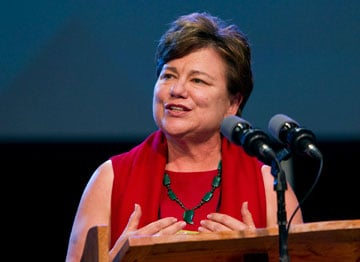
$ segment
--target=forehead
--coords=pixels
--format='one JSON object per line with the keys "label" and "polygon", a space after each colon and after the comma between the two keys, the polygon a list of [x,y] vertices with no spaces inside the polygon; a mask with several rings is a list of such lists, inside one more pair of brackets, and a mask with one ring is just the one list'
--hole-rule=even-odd
{"label": "forehead", "polygon": [[206,73],[210,75],[224,75],[225,71],[225,63],[222,57],[218,53],[217,51],[210,47],[206,47],[208,48],[203,48],[192,52],[183,57],[171,60],[164,65],[163,69],[171,68],[178,71],[186,70],[190,71],[196,71]]}

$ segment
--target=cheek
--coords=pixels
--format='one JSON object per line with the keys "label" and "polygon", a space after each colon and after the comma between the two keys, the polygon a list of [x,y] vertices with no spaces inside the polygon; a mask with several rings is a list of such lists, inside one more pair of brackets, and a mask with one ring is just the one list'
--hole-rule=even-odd
{"label": "cheek", "polygon": [[230,102],[224,94],[223,96],[221,96],[217,99],[215,101],[214,105],[216,109],[216,113],[222,117],[227,114],[231,111],[230,108]]}
{"label": "cheek", "polygon": [[155,84],[153,94],[153,107],[155,107],[157,103],[162,100],[161,97],[161,89],[159,85],[157,84]]}
{"label": "cheek", "polygon": [[202,108],[205,107],[205,108],[210,106],[215,102],[214,99],[215,99],[211,93],[204,92],[200,90],[190,90],[189,93],[189,97],[190,95],[192,99],[197,105],[198,106]]}
{"label": "cheek", "polygon": [[199,98],[199,101],[210,106],[218,108],[219,110],[223,110],[224,108],[228,108],[230,104],[229,100],[226,97],[226,95],[217,93],[217,94],[208,95],[204,96],[201,96],[201,98]]}
{"label": "cheek", "polygon": [[165,85],[160,83],[158,80],[155,84],[154,88],[153,95],[155,101],[163,101],[168,91]]}
{"label": "cheek", "polygon": [[161,89],[160,85],[156,84],[154,87],[153,96],[153,103],[152,108],[153,112],[153,116],[155,120],[162,116],[161,115],[163,110],[163,97],[162,93],[164,93],[162,87]]}

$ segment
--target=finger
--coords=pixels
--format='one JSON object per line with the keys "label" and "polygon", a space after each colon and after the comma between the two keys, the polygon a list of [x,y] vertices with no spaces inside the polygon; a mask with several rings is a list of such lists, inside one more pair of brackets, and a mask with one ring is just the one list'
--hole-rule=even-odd
{"label": "finger", "polygon": [[[225,214],[217,213],[212,213],[208,215],[209,220],[222,224],[225,227],[232,230],[242,230],[247,226],[239,220],[231,216]],[[220,228],[218,225],[217,228]]]}
{"label": "finger", "polygon": [[200,224],[203,229],[202,228],[203,232],[209,231],[212,232],[228,231],[232,231],[230,230],[232,229],[223,224],[217,221],[212,220],[210,215],[210,219],[200,221]]}
{"label": "finger", "polygon": [[156,235],[171,235],[176,234],[176,233],[186,227],[186,222],[182,221],[178,221],[168,226],[161,229]]}
{"label": "finger", "polygon": [[245,202],[242,204],[241,211],[243,221],[246,225],[252,229],[255,229],[255,224],[253,220],[252,215],[248,208],[248,202]]}
{"label": "finger", "polygon": [[157,234],[162,230],[163,230],[168,227],[175,224],[175,223],[179,221],[176,218],[172,217],[166,217],[168,218],[163,218],[159,220],[153,222],[138,230],[138,234],[148,234],[150,235]]}
{"label": "finger", "polygon": [[201,226],[198,228],[198,232],[202,233],[211,232],[208,228]]}

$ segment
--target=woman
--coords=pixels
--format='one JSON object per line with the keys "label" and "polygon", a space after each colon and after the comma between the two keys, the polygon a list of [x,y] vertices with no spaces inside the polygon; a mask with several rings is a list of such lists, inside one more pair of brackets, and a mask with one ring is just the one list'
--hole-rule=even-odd
{"label": "woman", "polygon": [[[110,226],[111,241],[109,253],[111,260],[115,256],[124,240],[130,235],[168,235],[191,231],[201,233],[267,227],[277,225],[277,198],[273,188],[274,179],[270,172],[270,167],[260,163],[257,159],[246,154],[242,148],[229,142],[219,131],[223,118],[230,115],[240,115],[253,87],[250,48],[246,38],[235,25],[226,25],[222,20],[207,13],[193,13],[177,18],[160,40],[156,54],[158,78],[154,87],[153,104],[153,117],[159,129],[150,135],[145,141],[128,152],[114,156],[100,166],[94,173],[83,193],[75,218],[68,247],[67,261],[79,261],[82,253],[87,232],[92,226],[105,224]],[[295,195],[289,184],[286,194],[286,210],[288,215],[293,213],[298,203]],[[293,223],[302,223],[301,211],[294,216]]]}

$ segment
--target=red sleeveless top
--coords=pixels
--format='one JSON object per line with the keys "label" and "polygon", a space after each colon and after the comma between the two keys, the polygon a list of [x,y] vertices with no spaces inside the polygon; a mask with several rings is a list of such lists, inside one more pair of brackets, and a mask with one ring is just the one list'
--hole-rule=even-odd
{"label": "red sleeveless top", "polygon": [[[161,217],[170,215],[182,218],[182,209],[178,210],[177,203],[166,203],[167,199],[164,195],[166,189],[162,183],[164,175],[167,156],[167,143],[164,134],[159,130],[153,133],[140,144],[129,151],[111,157],[114,175],[111,203],[111,248],[123,231],[134,208],[134,204],[138,203],[142,209],[142,216],[140,220],[139,228],[157,220]],[[265,192],[261,170],[262,163],[255,158],[248,155],[243,148],[232,143],[223,136],[222,141],[222,179],[220,187],[215,192],[222,193],[195,211],[194,220],[197,224],[209,211],[225,213],[242,221],[240,210],[243,202],[248,200],[248,206],[257,228],[266,227],[266,211]],[[197,182],[200,190],[208,191],[208,186],[216,172],[212,175],[202,174],[207,181]],[[197,195],[193,195],[186,200],[186,194],[178,193],[182,201],[194,201],[196,204],[199,200]],[[193,190],[191,184],[187,190]],[[189,202],[189,208],[194,204]],[[174,206],[173,214],[170,208]],[[201,195],[201,191],[195,193]],[[198,175],[193,173],[194,177]]]}

